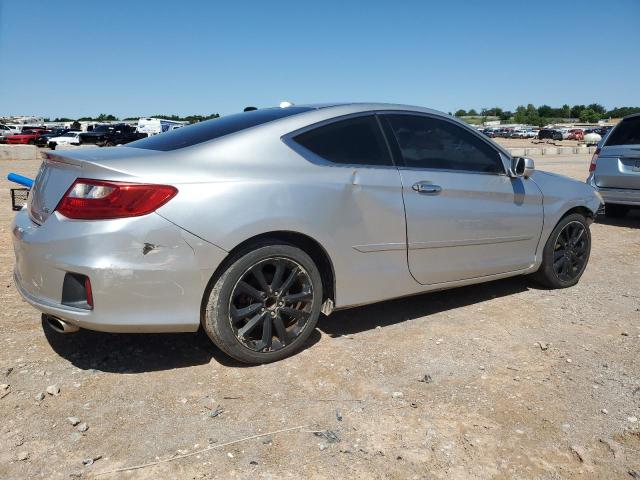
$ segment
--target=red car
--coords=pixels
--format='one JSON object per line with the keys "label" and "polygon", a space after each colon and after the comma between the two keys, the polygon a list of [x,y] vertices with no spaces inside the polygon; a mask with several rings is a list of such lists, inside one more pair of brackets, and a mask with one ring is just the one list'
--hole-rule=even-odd
{"label": "red car", "polygon": [[578,140],[580,141],[584,139],[584,131],[581,129],[571,129],[573,130],[569,130],[569,134],[566,139],[573,140]]}
{"label": "red car", "polygon": [[19,134],[6,137],[6,144],[34,144],[36,138],[47,132],[46,130],[38,129],[29,130]]}

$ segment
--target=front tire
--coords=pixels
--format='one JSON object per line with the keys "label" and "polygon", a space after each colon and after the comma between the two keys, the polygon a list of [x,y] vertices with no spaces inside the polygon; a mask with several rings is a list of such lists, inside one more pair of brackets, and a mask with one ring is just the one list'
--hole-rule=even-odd
{"label": "front tire", "polygon": [[301,249],[289,244],[262,243],[236,255],[228,261],[226,267],[213,282],[208,292],[202,323],[204,330],[210,338],[223,352],[244,363],[257,364],[272,362],[288,357],[302,348],[315,328],[320,312],[323,295],[320,273],[312,259]]}
{"label": "front tire", "polygon": [[572,214],[562,218],[550,235],[543,250],[543,259],[539,270],[532,276],[535,281],[546,287],[555,289],[570,287],[577,284],[585,269],[589,259],[591,247],[591,237],[587,220],[582,214]]}

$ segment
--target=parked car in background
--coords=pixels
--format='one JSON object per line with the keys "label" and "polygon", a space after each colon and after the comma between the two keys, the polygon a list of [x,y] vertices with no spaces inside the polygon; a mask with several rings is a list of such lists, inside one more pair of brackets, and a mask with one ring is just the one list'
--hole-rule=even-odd
{"label": "parked car in background", "polygon": [[136,128],[126,124],[112,124],[108,125],[100,125],[96,127],[91,131],[87,132],[83,132],[80,136],[80,144],[94,144],[98,146],[112,146],[124,144],[147,137],[147,133],[141,133],[137,132]]}
{"label": "parked car in background", "polygon": [[640,114],[634,114],[626,117],[612,129],[601,142],[593,156],[589,169],[590,173],[587,182],[600,192],[605,202],[605,215],[613,217],[625,216],[632,207],[640,207]]}
{"label": "parked car in background", "polygon": [[0,124],[0,137],[4,137],[11,136],[17,133],[16,129],[12,129],[12,128],[6,125]]}
{"label": "parked car in background", "polygon": [[582,141],[584,138],[584,130],[580,129],[570,129],[567,137],[566,138],[570,140],[575,140]]}
{"label": "parked car in background", "polygon": [[482,130],[482,133],[486,136],[490,138],[494,138],[496,136],[494,130],[489,128],[486,128]]}
{"label": "parked car in background", "polygon": [[531,273],[549,289],[575,286],[587,266],[591,244],[589,226],[602,200],[587,184],[536,170],[531,159],[512,158],[505,149],[456,118],[430,109],[398,105],[364,103],[258,109],[203,122],[115,148],[47,152],[30,194],[28,207],[17,213],[11,228],[16,258],[14,284],[25,300],[45,314],[43,319],[60,332],[83,328],[114,332],[195,331],[202,328],[220,349],[242,362],[261,363],[282,359],[302,348],[314,330],[320,313],[425,292]]}
{"label": "parked car in background", "polygon": [[47,146],[52,149],[54,149],[58,146],[63,145],[80,145],[80,139],[81,131],[68,131],[63,134],[59,136],[49,138]]}
{"label": "parked car in background", "polygon": [[528,129],[526,132],[526,138],[538,138],[539,130],[537,129]]}
{"label": "parked car in background", "polygon": [[510,138],[526,138],[526,130],[524,129],[515,129],[511,131],[509,135]]}
{"label": "parked car in background", "polygon": [[21,133],[10,136],[6,138],[5,142],[8,144],[26,144],[35,145],[35,139],[39,137],[43,133],[48,131],[41,129],[35,129],[31,130],[27,129]]}
{"label": "parked car in background", "polygon": [[138,121],[137,130],[138,132],[147,134],[149,136],[173,130],[185,126],[189,122],[175,121],[159,118],[140,118]]}
{"label": "parked car in background", "polygon": [[34,141],[34,144],[39,147],[43,147],[47,146],[50,138],[62,135],[70,130],[69,129],[63,128],[53,128],[44,133],[40,134]]}
{"label": "parked car in background", "polygon": [[542,140],[545,139],[557,140],[561,140],[563,139],[563,135],[561,131],[554,129],[541,129],[538,134],[538,139]]}

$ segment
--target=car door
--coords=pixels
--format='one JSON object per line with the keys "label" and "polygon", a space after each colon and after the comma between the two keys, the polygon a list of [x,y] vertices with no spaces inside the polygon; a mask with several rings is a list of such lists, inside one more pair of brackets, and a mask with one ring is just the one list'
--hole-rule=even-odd
{"label": "car door", "polygon": [[415,286],[415,282],[409,273],[406,260],[406,226],[400,174],[393,162],[378,119],[370,111],[327,120],[291,133],[284,138],[285,143],[313,164],[312,174],[304,174],[310,183],[304,188],[310,191],[319,190],[321,197],[319,208],[324,212],[332,212],[333,217],[326,220],[318,219],[319,224],[330,225],[330,230],[325,233],[332,238],[324,243],[333,261],[339,293],[336,303],[340,305],[352,305],[401,296]]}
{"label": "car door", "polygon": [[384,127],[395,155],[402,159],[401,172],[407,229],[407,255],[410,272],[419,283],[429,285],[470,279],[525,269],[534,263],[543,221],[542,194],[531,179],[509,177],[499,150],[475,133],[451,120],[438,116],[399,113],[384,115]]}

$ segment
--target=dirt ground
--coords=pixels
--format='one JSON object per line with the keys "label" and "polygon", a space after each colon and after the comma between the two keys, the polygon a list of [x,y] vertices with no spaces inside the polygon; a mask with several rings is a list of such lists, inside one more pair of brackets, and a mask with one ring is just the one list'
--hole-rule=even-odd
{"label": "dirt ground", "polygon": [[[355,308],[322,319],[306,350],[291,358],[268,366],[248,367],[236,364],[217,351],[203,334],[119,335],[84,331],[66,336],[43,332],[39,314],[19,298],[12,281],[13,255],[10,239],[9,183],[3,180],[0,208],[0,287],[2,324],[0,362],[0,397],[0,478],[203,478],[524,479],[640,479],[640,214],[618,222],[603,219],[592,225],[593,252],[586,272],[577,287],[554,291],[540,290],[522,277]],[[573,156],[537,158],[537,167],[585,180],[589,156]],[[37,162],[1,162],[2,179],[9,170],[34,176]],[[110,470],[158,461],[162,463],[123,473],[99,474]],[[52,384],[60,388],[58,396],[45,393]],[[73,426],[68,417],[76,417],[80,424]]]}

